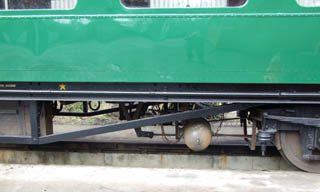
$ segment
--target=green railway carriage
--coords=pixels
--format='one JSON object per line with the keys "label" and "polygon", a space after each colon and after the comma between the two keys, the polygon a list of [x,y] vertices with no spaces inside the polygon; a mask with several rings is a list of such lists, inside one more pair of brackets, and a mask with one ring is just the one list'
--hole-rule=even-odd
{"label": "green railway carriage", "polygon": [[125,7],[120,0],[99,0],[91,1],[79,0],[73,10],[14,10],[0,11],[0,26],[1,30],[0,43],[1,56],[0,61],[0,81],[21,82],[143,82],[196,83],[265,83],[288,84],[320,84],[319,65],[320,58],[319,51],[319,45],[320,7],[300,7],[295,0],[250,0],[240,7],[212,8],[135,8]]}
{"label": "green railway carriage", "polygon": [[[93,0],[0,0],[0,118],[4,119],[16,115],[18,119],[13,127],[26,130],[22,135],[3,134],[0,138],[0,143],[39,144],[68,140],[80,137],[133,128],[139,137],[153,137],[154,133],[142,131],[141,127],[149,125],[176,125],[177,137],[184,137],[186,143],[192,150],[202,150],[210,144],[212,133],[210,125],[206,120],[207,116],[233,111],[238,111],[245,130],[247,121],[251,121],[258,130],[257,137],[250,137],[252,150],[256,141],[262,146],[262,152],[271,143],[275,144],[287,160],[300,169],[320,173],[320,107],[320,1],[316,0]],[[57,135],[52,132],[52,116],[89,116],[105,114],[119,111],[120,118],[129,122]],[[71,104],[79,101],[83,102],[84,110],[82,114],[61,112],[60,106]],[[118,108],[102,110],[92,108],[91,101],[110,102],[120,104]],[[151,118],[145,118],[145,113],[156,105],[160,110]],[[0,124],[0,130],[13,125],[3,120]],[[7,111],[17,111],[11,114]],[[244,137],[248,137],[246,130]]]}

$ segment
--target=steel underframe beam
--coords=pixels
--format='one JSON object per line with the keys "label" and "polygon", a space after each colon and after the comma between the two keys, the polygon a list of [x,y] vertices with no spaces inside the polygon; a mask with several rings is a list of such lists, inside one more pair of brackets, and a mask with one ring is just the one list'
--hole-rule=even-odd
{"label": "steel underframe beam", "polygon": [[29,136],[0,136],[0,143],[3,144],[32,144],[32,138]]}
{"label": "steel underframe beam", "polygon": [[290,123],[303,125],[308,126],[310,126],[320,128],[320,120],[319,118],[315,118],[297,117],[290,117],[282,116],[268,115],[264,115],[264,118],[267,119],[277,120],[278,121]]}
{"label": "steel underframe beam", "polygon": [[76,112],[59,112],[52,114],[55,116],[69,116],[84,117],[88,117],[101,115],[106,114],[117,112],[119,111],[119,108],[110,108],[112,109],[108,109],[97,111],[84,113]]}
{"label": "steel underframe beam", "polygon": [[192,119],[209,116],[210,115],[214,115],[239,110],[245,110],[252,107],[256,107],[261,105],[255,104],[227,104],[229,105],[224,105],[212,108],[208,108],[191,111],[181,112],[177,113],[158,116],[149,118],[134,120],[128,122],[113,124],[91,129],[76,131],[73,132],[39,137],[39,144],[45,144],[62,141],[71,140],[78,138],[95,135],[113,132],[131,129],[159,124],[185,120]]}
{"label": "steel underframe beam", "polygon": [[[25,83],[14,82],[4,83],[0,82],[0,100],[14,100],[51,101],[55,100],[66,101],[98,101],[121,102],[212,102],[252,103],[273,103],[278,104],[282,103],[291,104],[320,104],[320,92],[319,94],[320,85],[270,84],[231,84],[199,83],[58,83],[33,82]],[[63,89],[59,87],[63,84]]]}

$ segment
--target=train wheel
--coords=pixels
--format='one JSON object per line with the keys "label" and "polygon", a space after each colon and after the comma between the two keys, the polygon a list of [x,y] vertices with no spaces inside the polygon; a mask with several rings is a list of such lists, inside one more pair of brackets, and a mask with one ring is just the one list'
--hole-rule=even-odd
{"label": "train wheel", "polygon": [[284,131],[280,132],[280,142],[281,148],[280,152],[284,159],[286,160],[292,165],[297,168],[307,172],[318,173],[320,173],[320,161],[307,161],[302,159],[302,149],[299,132],[289,131]]}

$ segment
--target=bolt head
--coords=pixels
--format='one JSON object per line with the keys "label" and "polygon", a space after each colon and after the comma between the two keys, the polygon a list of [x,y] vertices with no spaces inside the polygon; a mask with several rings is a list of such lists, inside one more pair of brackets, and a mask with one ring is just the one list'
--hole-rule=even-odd
{"label": "bolt head", "polygon": [[314,147],[311,145],[310,144],[307,148],[309,149],[307,150],[314,150]]}

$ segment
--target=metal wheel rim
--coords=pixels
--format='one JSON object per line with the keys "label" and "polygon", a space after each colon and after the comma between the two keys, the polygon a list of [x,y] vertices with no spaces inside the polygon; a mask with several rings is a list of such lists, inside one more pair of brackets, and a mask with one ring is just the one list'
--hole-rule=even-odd
{"label": "metal wheel rim", "polygon": [[304,171],[315,173],[320,173],[320,161],[307,161],[302,159],[302,150],[299,132],[295,132],[283,131],[280,134],[281,153],[284,158],[285,159],[291,164],[295,167]]}

